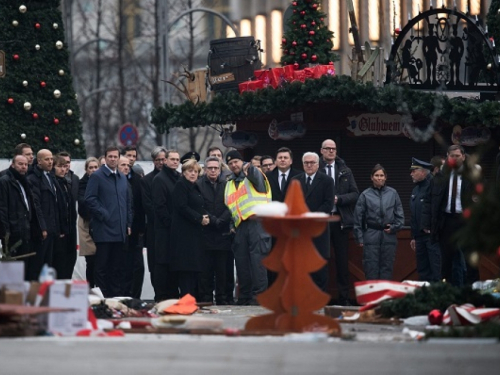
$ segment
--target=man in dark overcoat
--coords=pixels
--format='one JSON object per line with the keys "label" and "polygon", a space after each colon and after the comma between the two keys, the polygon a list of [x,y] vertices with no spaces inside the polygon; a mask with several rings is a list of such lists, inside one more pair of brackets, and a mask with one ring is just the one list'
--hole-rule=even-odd
{"label": "man in dark overcoat", "polygon": [[154,271],[155,283],[155,297],[156,301],[179,298],[178,284],[175,273],[169,269],[170,247],[170,234],[173,209],[173,194],[174,187],[180,176],[176,170],[180,161],[180,157],[177,151],[171,150],[167,152],[164,166],[158,174],[154,177],[152,185],[152,199],[154,203],[155,252],[155,267]]}
{"label": "man in dark overcoat", "polygon": [[321,151],[322,157],[320,161],[319,172],[327,174],[333,181],[333,189],[332,193],[334,206],[331,213],[333,216],[340,217],[340,221],[333,221],[329,223],[330,231],[330,240],[334,250],[336,270],[336,279],[338,291],[338,298],[337,303],[340,305],[350,305],[349,296],[349,270],[348,257],[349,231],[353,228],[354,222],[354,209],[359,196],[359,192],[351,169],[347,167],[343,159],[337,156],[337,147],[335,141],[328,139],[322,142]]}
{"label": "man in dark overcoat", "polygon": [[208,214],[210,220],[209,225],[204,227],[203,236],[203,268],[199,285],[200,289],[200,295],[202,302],[213,302],[213,283],[215,275],[215,299],[217,305],[223,305],[227,303],[226,298],[226,269],[227,255],[231,249],[231,238],[229,235],[230,228],[231,214],[224,202],[225,181],[221,175],[221,160],[214,156],[206,158],[204,165],[205,174],[196,182],[200,189],[204,202],[204,207]]}
{"label": "man in dark overcoat", "polygon": [[[306,152],[302,159],[305,172],[293,177],[300,181],[307,206],[311,212],[321,212],[330,214],[333,206],[333,198],[332,194],[333,186],[333,180],[323,173],[318,173],[319,165],[319,155],[312,152]],[[327,261],[330,256],[330,238],[329,227],[327,226],[325,231],[319,236],[314,238],[313,242],[321,256]],[[328,263],[319,270],[313,273],[312,277],[317,286],[324,291],[327,291],[328,281]]]}
{"label": "man in dark overcoat", "polygon": [[140,181],[142,196],[142,202],[146,218],[146,242],[148,267],[150,274],[150,279],[156,295],[155,278],[154,279],[155,260],[155,251],[154,210],[155,205],[152,198],[152,186],[153,180],[161,170],[166,159],[167,150],[162,147],[156,147],[151,151],[151,155],[154,165],[154,169],[143,177]]}
{"label": "man in dark overcoat", "polygon": [[276,167],[273,171],[265,172],[272,190],[272,200],[282,202],[284,201],[286,193],[290,180],[295,176],[301,173],[299,170],[292,168],[293,158],[292,152],[289,148],[283,147],[276,152]]}
{"label": "man in dark overcoat", "polygon": [[[11,165],[0,179],[0,234],[3,247],[9,246],[11,256],[18,256],[27,254],[35,251],[32,245],[32,239],[43,240],[42,236],[46,236],[46,230],[41,225],[43,219],[40,205],[33,192],[31,183],[27,180],[26,175],[28,168],[28,161],[26,157],[21,155],[16,155],[13,159]],[[28,257],[21,259],[25,264],[25,280],[30,281],[37,280],[39,276],[32,271],[33,257]],[[14,250],[14,246],[19,243]]]}
{"label": "man in dark overcoat", "polygon": [[60,225],[59,212],[57,202],[57,194],[58,184],[51,173],[53,166],[53,156],[51,150],[43,149],[37,153],[37,165],[32,169],[27,178],[33,186],[33,191],[41,205],[43,219],[42,226],[46,229],[47,235],[42,241],[33,243],[36,250],[36,255],[34,260],[33,269],[36,279],[45,263],[52,267],[54,245],[56,236],[60,236]]}
{"label": "man in dark overcoat", "polygon": [[125,292],[123,284],[123,274],[122,270],[124,246],[128,235],[130,235],[133,216],[127,178],[117,170],[120,153],[117,147],[111,146],[105,150],[105,164],[90,176],[85,195],[85,201],[91,214],[90,233],[96,245],[95,266],[95,281],[105,297],[120,296]]}

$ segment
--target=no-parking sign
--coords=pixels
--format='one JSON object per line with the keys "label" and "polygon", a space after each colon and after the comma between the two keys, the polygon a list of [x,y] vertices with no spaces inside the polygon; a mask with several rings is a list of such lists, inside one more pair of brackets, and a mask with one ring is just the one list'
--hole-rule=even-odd
{"label": "no-parking sign", "polygon": [[138,141],[139,137],[138,131],[136,127],[129,123],[127,123],[123,125],[119,131],[119,137],[120,143],[124,146],[136,145]]}

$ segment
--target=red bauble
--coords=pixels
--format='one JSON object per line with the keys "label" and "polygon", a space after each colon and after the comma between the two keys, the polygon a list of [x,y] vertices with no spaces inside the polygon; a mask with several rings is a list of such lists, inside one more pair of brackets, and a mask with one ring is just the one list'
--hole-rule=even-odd
{"label": "red bauble", "polygon": [[297,10],[295,9],[293,9],[293,13],[297,13]]}
{"label": "red bauble", "polygon": [[465,219],[469,219],[471,215],[471,209],[469,208],[465,208],[462,213],[462,214]]}
{"label": "red bauble", "polygon": [[14,104],[14,99],[12,98],[8,98],[7,102],[9,103],[7,104]]}
{"label": "red bauble", "polygon": [[60,124],[59,123],[59,119],[55,118],[54,117],[53,123],[56,125]]}
{"label": "red bauble", "polygon": [[335,64],[331,61],[327,64],[329,65],[333,65]]}
{"label": "red bauble", "polygon": [[36,120],[39,118],[39,117],[37,113],[33,113],[32,116],[33,119]]}
{"label": "red bauble", "polygon": [[318,4],[313,4],[312,7],[315,11],[318,7]]}
{"label": "red bauble", "polygon": [[442,312],[440,310],[436,309],[429,312],[428,317],[429,323],[432,325],[440,325],[442,324],[443,316]]}
{"label": "red bauble", "polygon": [[477,183],[475,187],[475,189],[478,194],[482,194],[484,190],[484,185],[481,183]]}
{"label": "red bauble", "polygon": [[284,50],[284,54],[288,54],[289,51],[288,50]]}
{"label": "red bauble", "polygon": [[301,16],[305,16],[306,12],[305,11],[301,11],[300,14]]}
{"label": "red bauble", "polygon": [[302,53],[301,56],[301,58],[305,60],[307,58],[307,54],[306,53]]}
{"label": "red bauble", "polygon": [[36,29],[40,29],[41,27],[40,23],[35,23],[35,27]]}
{"label": "red bauble", "polygon": [[14,54],[13,57],[14,60],[17,61],[19,60],[20,56],[18,54]]}
{"label": "red bauble", "polygon": [[315,20],[314,22],[313,20],[311,23],[312,26],[315,26],[316,24]]}
{"label": "red bauble", "polygon": [[324,18],[320,18],[320,21],[323,22],[324,20]]}
{"label": "red bauble", "polygon": [[449,168],[454,169],[458,166],[457,165],[456,159],[452,158],[447,158],[446,162]]}
{"label": "red bauble", "polygon": [[400,28],[395,28],[394,31],[395,34],[398,35],[400,34],[401,30]]}
{"label": "red bauble", "polygon": [[312,45],[313,47],[313,43],[310,39],[308,42],[307,40],[307,45],[311,47]]}
{"label": "red bauble", "polygon": [[296,61],[293,65],[294,70],[298,70],[299,69],[299,65]]}
{"label": "red bauble", "polygon": [[40,85],[42,88],[46,87],[46,82],[42,81],[41,80]]}
{"label": "red bauble", "polygon": [[330,39],[327,39],[326,42],[329,43],[330,43]]}
{"label": "red bauble", "polygon": [[297,6],[297,2],[295,1],[293,2],[292,3],[293,6]]}
{"label": "red bauble", "polygon": [[50,137],[46,136],[44,138],[44,142],[48,143],[50,139],[48,138]]}
{"label": "red bauble", "polygon": [[310,32],[309,30],[309,35],[313,36],[314,34],[315,36],[315,31],[311,30]]}
{"label": "red bauble", "polygon": [[300,26],[303,30],[304,29],[307,27],[305,24],[301,24]]}
{"label": "red bauble", "polygon": [[316,61],[317,60],[317,56],[316,55],[312,55],[311,57],[312,61]]}
{"label": "red bauble", "polygon": [[284,37],[282,40],[282,44],[286,44],[287,41]]}
{"label": "red bauble", "polygon": [[292,44],[293,47],[296,47],[297,46],[297,42],[295,41],[293,41]]}

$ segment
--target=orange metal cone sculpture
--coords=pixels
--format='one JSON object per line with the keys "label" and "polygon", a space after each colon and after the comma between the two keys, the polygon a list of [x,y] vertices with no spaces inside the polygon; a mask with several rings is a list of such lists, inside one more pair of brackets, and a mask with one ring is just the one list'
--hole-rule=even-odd
{"label": "orange metal cone sculpture", "polygon": [[329,218],[308,217],[303,215],[309,212],[299,181],[293,180],[289,186],[285,201],[289,209],[285,216],[262,217],[263,226],[266,231],[277,239],[274,249],[263,262],[266,268],[278,273],[277,279],[269,289],[257,296],[258,303],[263,306],[273,311],[273,313],[255,317],[250,319],[245,326],[245,330],[272,330],[300,332],[325,329],[336,331],[340,334],[340,327],[337,321],[329,317],[315,314],[314,312],[325,306],[331,297],[319,289],[312,280],[310,274],[324,266],[326,262],[317,251],[313,243],[312,239],[324,232]]}

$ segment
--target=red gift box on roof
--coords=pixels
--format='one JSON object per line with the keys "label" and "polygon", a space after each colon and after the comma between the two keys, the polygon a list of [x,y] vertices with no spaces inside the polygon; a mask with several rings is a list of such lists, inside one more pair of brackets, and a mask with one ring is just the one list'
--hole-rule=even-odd
{"label": "red gift box on roof", "polygon": [[264,81],[260,80],[255,80],[257,81],[247,81],[243,82],[238,85],[240,94],[246,91],[256,91],[256,90],[264,88]]}

